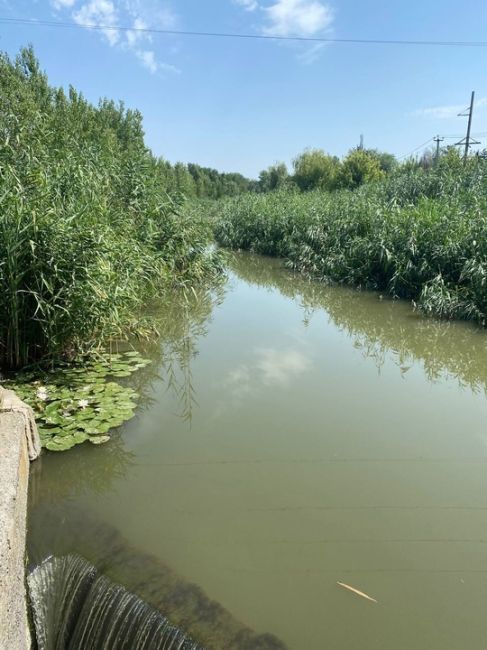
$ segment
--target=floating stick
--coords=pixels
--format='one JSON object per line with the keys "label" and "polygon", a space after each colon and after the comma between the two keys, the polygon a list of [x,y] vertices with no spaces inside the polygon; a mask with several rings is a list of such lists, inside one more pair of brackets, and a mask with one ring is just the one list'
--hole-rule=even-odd
{"label": "floating stick", "polygon": [[337,581],[337,584],[342,587],[372,602],[377,603],[378,601],[361,591],[349,585],[339,581]]}

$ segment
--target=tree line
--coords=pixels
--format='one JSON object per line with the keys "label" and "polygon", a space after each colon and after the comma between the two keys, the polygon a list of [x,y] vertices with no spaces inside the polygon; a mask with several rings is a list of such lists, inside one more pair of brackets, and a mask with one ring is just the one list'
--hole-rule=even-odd
{"label": "tree line", "polygon": [[351,150],[343,160],[331,155],[320,149],[307,149],[293,160],[293,173],[289,172],[285,163],[279,162],[260,172],[257,184],[256,191],[261,192],[272,191],[286,187],[294,187],[302,191],[309,191],[317,189],[329,191],[340,189],[355,189],[364,183],[379,180],[394,170],[399,165],[396,159],[392,154],[372,149],[365,149],[358,147]]}

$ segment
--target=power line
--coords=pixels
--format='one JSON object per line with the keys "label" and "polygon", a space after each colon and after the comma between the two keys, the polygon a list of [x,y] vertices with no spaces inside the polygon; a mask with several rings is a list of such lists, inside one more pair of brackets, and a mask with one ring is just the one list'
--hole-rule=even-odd
{"label": "power line", "polygon": [[[423,143],[419,145],[414,149],[406,154],[400,155],[402,156],[397,156],[398,161],[399,160],[410,157],[419,150],[426,146],[431,142],[436,142],[439,137],[440,140],[445,139],[455,139],[462,136],[460,135],[446,135],[442,136],[436,136],[435,138],[431,138]],[[487,137],[487,132],[482,133],[476,133],[472,134],[472,137]]]}
{"label": "power line", "polygon": [[[464,134],[451,134],[447,135],[445,135],[441,136],[447,139],[455,139],[462,138]],[[477,132],[479,133],[474,133],[473,132],[472,137],[485,137],[487,136],[487,132]]]}
{"label": "power line", "polygon": [[227,38],[284,41],[348,44],[395,45],[420,46],[465,47],[487,47],[487,41],[450,41],[416,40],[374,39],[354,39],[298,36],[287,36],[256,34],[178,30],[161,29],[81,23],[15,18],[0,17],[0,23],[37,26],[44,26],[62,28],[78,28],[104,31],[135,32],[166,35]]}
{"label": "power line", "polygon": [[421,144],[414,149],[410,152],[401,156],[398,157],[398,160],[402,160],[401,159],[410,157],[413,154],[434,140],[432,137],[425,142]]}

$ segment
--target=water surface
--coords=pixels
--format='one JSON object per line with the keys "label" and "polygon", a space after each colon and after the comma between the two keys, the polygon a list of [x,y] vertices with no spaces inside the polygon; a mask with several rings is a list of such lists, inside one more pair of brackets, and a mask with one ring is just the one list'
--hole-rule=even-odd
{"label": "water surface", "polygon": [[[217,306],[206,295],[180,306],[176,299],[154,316],[160,319],[161,343],[152,350],[154,366],[134,380],[146,398],[137,415],[102,449],[84,445],[63,455],[46,454],[36,472],[31,510],[30,548],[33,559],[58,551],[111,556],[116,574],[117,555],[106,535],[85,540],[94,519],[114,528],[132,547],[163,562],[185,580],[196,584],[240,621],[259,633],[273,633],[290,649],[451,650],[484,648],[487,635],[487,334],[466,324],[440,323],[420,317],[405,303],[386,300],[375,294],[305,282],[286,271],[278,261],[243,254],[231,256],[229,285]],[[368,602],[337,586],[341,580],[373,596],[379,604]],[[58,526],[45,523],[58,513]]]}

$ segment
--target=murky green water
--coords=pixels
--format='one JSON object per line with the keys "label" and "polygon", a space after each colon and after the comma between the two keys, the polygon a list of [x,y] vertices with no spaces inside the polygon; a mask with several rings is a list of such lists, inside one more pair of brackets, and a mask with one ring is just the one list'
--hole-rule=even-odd
{"label": "murky green water", "polygon": [[[382,300],[376,295],[307,283],[283,270],[278,262],[240,254],[231,261],[231,279],[220,304],[213,308],[205,296],[183,309],[174,304],[158,314],[164,342],[153,352],[155,364],[136,379],[145,393],[145,408],[104,449],[83,446],[64,455],[46,455],[35,471],[31,513],[30,552],[34,559],[62,550],[103,557],[112,572],[123,576],[120,535],[139,552],[162,562],[183,579],[196,584],[254,631],[272,633],[291,649],[476,650],[486,646],[487,623],[487,334],[467,325],[438,323],[415,315],[407,304]],[[337,586],[336,581],[346,582],[378,599],[375,605]],[[131,586],[148,597],[158,591],[153,579],[145,594],[143,571]],[[101,521],[118,532],[112,536],[97,533],[93,521]]]}

